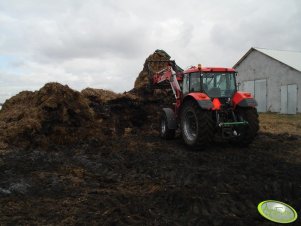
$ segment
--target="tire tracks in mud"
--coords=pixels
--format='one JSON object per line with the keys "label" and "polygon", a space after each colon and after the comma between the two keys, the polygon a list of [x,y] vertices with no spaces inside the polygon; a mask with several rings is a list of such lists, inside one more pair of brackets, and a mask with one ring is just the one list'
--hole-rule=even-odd
{"label": "tire tracks in mud", "polygon": [[52,224],[71,225],[75,224],[108,225],[273,225],[258,214],[257,205],[260,201],[271,199],[286,202],[294,207],[299,212],[301,208],[301,161],[296,154],[300,144],[300,138],[292,140],[288,137],[269,134],[261,134],[249,148],[238,148],[225,143],[217,143],[202,151],[190,150],[183,144],[179,138],[169,141],[162,141],[153,134],[142,134],[125,136],[102,145],[94,144],[68,148],[58,147],[53,150],[43,150],[13,151],[3,155],[0,167],[0,188],[11,193],[0,192],[1,211],[0,224]]}

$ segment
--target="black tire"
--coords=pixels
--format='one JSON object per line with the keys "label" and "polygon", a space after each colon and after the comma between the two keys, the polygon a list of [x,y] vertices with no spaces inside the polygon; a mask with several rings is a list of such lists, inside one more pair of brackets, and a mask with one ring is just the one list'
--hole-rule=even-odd
{"label": "black tire", "polygon": [[165,112],[162,112],[161,118],[160,121],[160,137],[167,140],[172,139],[175,137],[175,129],[170,129],[168,126],[167,116],[166,116]]}
{"label": "black tire", "polygon": [[208,110],[201,109],[199,105],[194,101],[189,101],[185,103],[181,112],[181,131],[183,139],[186,144],[190,146],[199,148],[200,147],[204,147],[211,143],[213,139],[214,133],[214,122],[212,118],[212,112]]}
{"label": "black tire", "polygon": [[259,125],[258,114],[256,108],[245,108],[239,107],[236,112],[238,117],[240,121],[244,121],[243,120],[248,122],[248,125],[244,127],[239,131],[240,135],[240,136],[234,139],[234,143],[239,146],[243,147],[247,147],[250,143],[252,143],[256,136],[259,129]]}

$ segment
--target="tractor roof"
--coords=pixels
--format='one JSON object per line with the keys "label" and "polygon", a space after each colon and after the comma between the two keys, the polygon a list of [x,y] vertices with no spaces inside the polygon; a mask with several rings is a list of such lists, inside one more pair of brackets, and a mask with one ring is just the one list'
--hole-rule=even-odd
{"label": "tractor roof", "polygon": [[201,72],[199,71],[206,72],[235,72],[235,69],[231,68],[217,67],[203,67],[197,66],[199,67],[193,66],[191,67],[183,72],[184,73]]}

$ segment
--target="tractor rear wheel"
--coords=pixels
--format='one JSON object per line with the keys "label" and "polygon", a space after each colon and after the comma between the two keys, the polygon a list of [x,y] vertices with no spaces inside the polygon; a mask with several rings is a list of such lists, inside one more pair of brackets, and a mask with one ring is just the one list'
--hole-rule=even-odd
{"label": "tractor rear wheel", "polygon": [[166,112],[162,112],[160,123],[160,134],[161,138],[168,140],[169,139],[173,139],[175,136],[175,129],[171,129],[169,128],[168,123],[167,117],[165,113]]}
{"label": "tractor rear wheel", "polygon": [[181,112],[181,131],[183,139],[186,144],[190,146],[197,147],[203,147],[207,145],[212,142],[213,137],[214,133],[214,122],[212,118],[212,114],[211,111],[201,109],[198,104],[194,101],[190,101],[185,103]]}
{"label": "tractor rear wheel", "polygon": [[249,145],[255,138],[259,129],[259,125],[258,114],[256,108],[245,108],[239,107],[237,110],[237,114],[240,121],[247,121],[248,125],[244,127],[239,131],[240,135],[239,137],[235,138],[234,143],[240,146],[245,147]]}

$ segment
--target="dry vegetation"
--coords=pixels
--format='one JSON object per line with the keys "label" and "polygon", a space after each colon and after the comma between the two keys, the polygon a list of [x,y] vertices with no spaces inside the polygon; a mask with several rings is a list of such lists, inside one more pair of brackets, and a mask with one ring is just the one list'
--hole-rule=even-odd
{"label": "dry vegetation", "polygon": [[293,115],[284,115],[276,113],[261,113],[260,115],[259,113],[260,125],[260,131],[263,132],[267,132],[271,133],[278,134],[284,133],[294,135],[301,135],[301,114]]}

